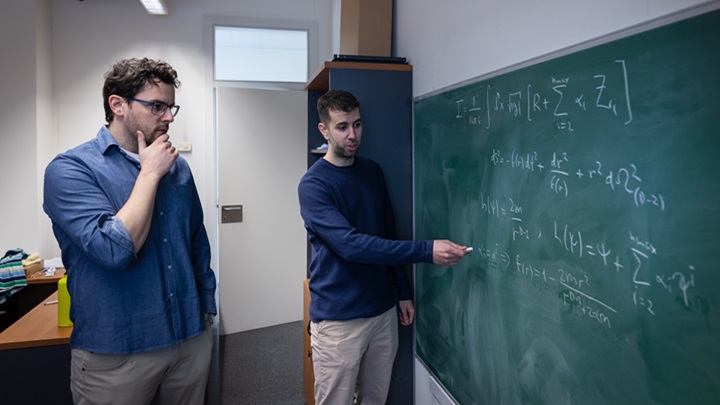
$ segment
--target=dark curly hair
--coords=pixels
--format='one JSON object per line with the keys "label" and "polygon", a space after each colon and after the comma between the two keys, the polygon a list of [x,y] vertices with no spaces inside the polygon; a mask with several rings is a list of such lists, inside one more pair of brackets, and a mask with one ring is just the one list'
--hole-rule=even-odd
{"label": "dark curly hair", "polygon": [[330,110],[349,112],[359,108],[360,105],[357,99],[350,93],[344,90],[329,90],[318,99],[317,105],[317,109],[320,121],[327,125],[330,121]]}
{"label": "dark curly hair", "polygon": [[158,61],[147,58],[132,58],[118,61],[105,75],[105,80],[103,88],[105,119],[109,124],[115,118],[109,104],[109,96],[114,94],[124,98],[129,98],[133,97],[143,89],[148,83],[158,83],[162,82],[173,86],[178,89],[181,83],[177,78],[177,72],[167,63],[163,61]]}

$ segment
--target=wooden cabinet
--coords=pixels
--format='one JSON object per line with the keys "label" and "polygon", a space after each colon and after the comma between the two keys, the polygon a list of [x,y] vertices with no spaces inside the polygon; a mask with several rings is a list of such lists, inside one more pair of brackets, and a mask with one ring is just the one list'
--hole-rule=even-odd
{"label": "wooden cabinet", "polygon": [[[397,223],[398,239],[413,239],[412,143],[412,66],[407,64],[350,62],[326,62],[307,84],[308,98],[308,129],[307,134],[308,168],[323,155],[311,152],[325,142],[317,127],[319,120],[316,108],[318,98],[330,89],[340,89],[352,92],[360,103],[363,123],[363,139],[358,155],[374,160],[381,166],[384,172]],[[407,404],[413,402],[413,327],[399,326],[399,345],[387,404]],[[411,265],[407,267],[408,275],[412,277]],[[310,256],[310,247],[308,247],[308,263]]]}
{"label": "wooden cabinet", "polygon": [[314,405],[314,373],[312,361],[312,353],[310,341],[309,326],[309,309],[310,297],[308,284],[309,280],[303,280],[303,302],[304,306],[303,325],[303,392],[306,403],[306,405]]}

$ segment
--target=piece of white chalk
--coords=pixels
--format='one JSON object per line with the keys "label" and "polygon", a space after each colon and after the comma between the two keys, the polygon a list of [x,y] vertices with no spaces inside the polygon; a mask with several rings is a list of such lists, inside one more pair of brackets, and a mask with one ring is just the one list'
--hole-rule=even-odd
{"label": "piece of white chalk", "polygon": [[466,247],[466,251],[469,252],[473,251],[473,247]]}

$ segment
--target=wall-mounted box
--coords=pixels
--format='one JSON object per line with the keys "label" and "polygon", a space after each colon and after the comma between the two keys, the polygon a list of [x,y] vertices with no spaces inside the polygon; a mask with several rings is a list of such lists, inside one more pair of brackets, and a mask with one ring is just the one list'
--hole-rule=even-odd
{"label": "wall-mounted box", "polygon": [[393,0],[341,0],[340,40],[340,54],[347,55],[380,56],[391,57],[392,29],[392,14]]}

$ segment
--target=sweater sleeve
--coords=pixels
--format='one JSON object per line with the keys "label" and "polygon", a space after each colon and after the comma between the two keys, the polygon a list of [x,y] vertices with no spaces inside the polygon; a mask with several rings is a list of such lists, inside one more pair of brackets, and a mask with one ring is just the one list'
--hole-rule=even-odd
{"label": "sweater sleeve", "polygon": [[400,265],[421,262],[432,262],[432,241],[398,240],[382,238],[377,236],[360,233],[343,215],[334,202],[334,197],[331,191],[318,176],[306,176],[300,183],[298,190],[301,214],[306,226],[312,237],[316,237],[343,259],[352,262],[380,265]]}

